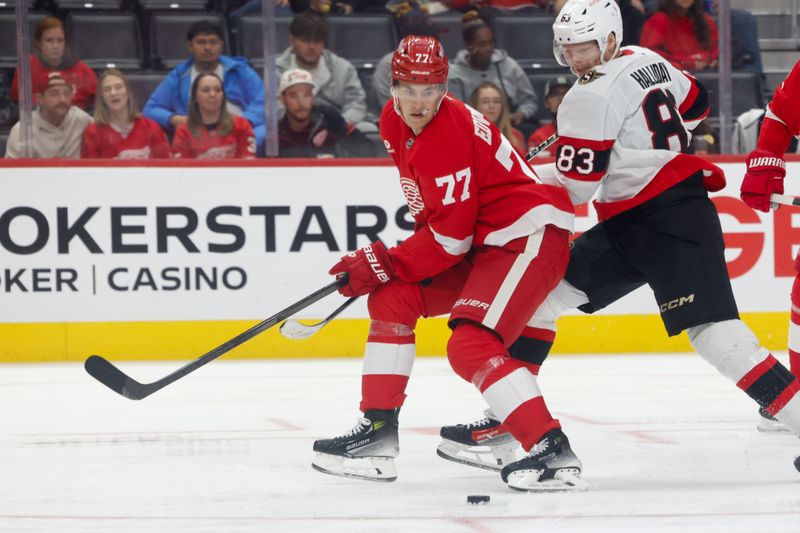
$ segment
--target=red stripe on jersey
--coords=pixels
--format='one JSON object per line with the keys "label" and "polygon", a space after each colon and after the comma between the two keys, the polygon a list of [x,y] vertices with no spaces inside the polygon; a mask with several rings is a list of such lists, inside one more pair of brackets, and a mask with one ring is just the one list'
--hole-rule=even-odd
{"label": "red stripe on jersey", "polygon": [[[700,158],[684,154],[679,154],[666,164],[662,168],[638,194],[631,198],[615,202],[593,202],[600,221],[605,220],[639,205],[649,200],[699,171],[708,170],[717,173],[721,173],[720,169],[714,165]],[[710,190],[718,190],[716,187],[712,188],[706,183],[706,188]]]}
{"label": "red stripe on jersey", "polygon": [[566,136],[559,137],[559,143],[568,143],[577,149],[584,148],[589,148],[595,151],[603,151],[612,149],[615,142],[615,139],[603,140],[595,140],[579,138],[575,138]]}
{"label": "red stripe on jersey", "polygon": [[556,331],[542,328],[539,328],[527,326],[522,331],[521,337],[526,337],[546,342],[554,342],[556,335]]}
{"label": "red stripe on jersey", "polygon": [[737,382],[737,386],[742,390],[747,391],[748,388],[776,365],[778,361],[770,354],[766,359],[756,365],[743,377]]}
{"label": "red stripe on jersey", "polygon": [[710,114],[710,108],[708,99],[708,95],[705,89],[701,89],[698,81],[692,76],[684,72],[683,74],[690,80],[691,84],[689,91],[684,100],[680,104],[678,111],[684,120],[697,121],[705,119]]}
{"label": "red stripe on jersey", "polygon": [[773,416],[781,410],[800,390],[800,383],[796,378],[770,405],[766,407],[768,413]]}
{"label": "red stripe on jersey", "polygon": [[699,94],[699,89],[695,78],[684,73],[691,82],[690,88],[685,98],[681,103],[679,107],[679,112],[682,116],[693,105]]}

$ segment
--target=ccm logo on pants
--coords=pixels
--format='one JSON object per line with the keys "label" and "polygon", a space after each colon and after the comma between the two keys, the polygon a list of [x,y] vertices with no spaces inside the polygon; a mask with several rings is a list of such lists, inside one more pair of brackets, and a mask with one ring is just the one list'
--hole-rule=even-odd
{"label": "ccm logo on pants", "polygon": [[695,294],[690,294],[690,295],[678,298],[670,301],[659,306],[661,313],[683,306],[685,304],[694,303]]}

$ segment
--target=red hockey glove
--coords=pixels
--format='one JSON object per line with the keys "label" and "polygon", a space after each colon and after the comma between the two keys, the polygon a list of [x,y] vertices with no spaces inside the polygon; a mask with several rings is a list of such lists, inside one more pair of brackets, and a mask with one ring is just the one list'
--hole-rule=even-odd
{"label": "red hockey glove", "polygon": [[380,285],[389,281],[394,275],[394,270],[392,262],[382,242],[377,241],[345,256],[329,270],[329,274],[335,275],[340,274],[347,274],[349,282],[338,290],[341,294],[348,297],[365,295],[371,292]]}
{"label": "red hockey glove", "polygon": [[771,206],[770,195],[774,193],[783,194],[784,190],[783,183],[785,175],[785,163],[784,158],[766,150],[755,149],[747,156],[747,170],[740,191],[741,199],[750,207],[757,210],[768,212]]}

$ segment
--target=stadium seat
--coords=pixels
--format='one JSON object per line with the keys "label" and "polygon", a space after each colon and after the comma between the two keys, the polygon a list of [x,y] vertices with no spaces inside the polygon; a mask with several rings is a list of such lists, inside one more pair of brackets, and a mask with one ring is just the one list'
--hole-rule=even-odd
{"label": "stadium seat", "polygon": [[[246,16],[240,18],[237,25],[237,32],[238,54],[247,58],[250,63],[254,68],[259,69],[263,68],[264,63],[263,52],[262,29],[262,20],[260,16]],[[289,26],[291,22],[291,17],[276,17],[275,21],[276,35],[276,55],[282,53],[289,45]]]}
{"label": "stadium seat", "polygon": [[375,71],[375,69],[362,67],[362,68],[357,69],[359,79],[366,93],[366,100],[368,113],[377,120],[380,116],[381,111],[383,106],[383,102],[378,102],[375,94],[372,88],[372,82]]}
{"label": "stadium seat", "polygon": [[539,68],[557,65],[553,53],[553,44],[552,30],[553,18],[549,16],[511,16],[503,15],[493,18],[493,28],[497,48],[506,50],[510,56],[518,61],[524,69]]}
{"label": "stadium seat", "polygon": [[368,16],[353,15],[340,17],[332,17],[328,19],[330,31],[327,47],[335,53],[353,63],[357,67],[370,66],[374,67],[385,54],[393,51],[397,43],[395,25],[391,16],[387,15],[378,15]]}
{"label": "stadium seat", "polygon": [[187,10],[194,11],[204,11],[208,8],[209,0],[140,0],[139,3],[143,11],[183,11]]}
{"label": "stadium seat", "polygon": [[126,0],[55,0],[55,3],[58,9],[65,11],[103,11],[107,12],[112,11],[117,11],[121,10]]}
{"label": "stadium seat", "polygon": [[80,12],[72,12],[67,19],[67,28],[72,50],[89,66],[96,69],[101,69],[113,67],[124,70],[140,69],[143,61],[143,54],[138,22],[136,15],[129,13],[104,14]]}
{"label": "stadium seat", "polygon": [[142,72],[126,73],[131,86],[131,90],[135,98],[139,109],[142,109],[152,93],[165,77],[164,73],[148,71]]}
{"label": "stadium seat", "polygon": [[445,51],[446,55],[450,61],[455,60],[456,55],[464,46],[462,35],[462,30],[461,13],[448,13],[431,17],[431,19],[436,25],[439,30],[439,39]]}
{"label": "stadium seat", "polygon": [[[17,65],[16,30],[16,21],[14,11],[0,13],[0,69],[15,69]],[[36,26],[48,15],[41,13],[29,13],[29,24],[31,31],[31,38],[33,37]]]}
{"label": "stadium seat", "polygon": [[[732,73],[732,99],[734,117],[750,109],[764,107],[763,90],[760,75],[747,71],[737,71]],[[693,74],[703,85],[708,91],[712,116],[716,116],[719,112],[719,78],[717,72],[701,72]]]}
{"label": "stadium seat", "polygon": [[195,22],[201,20],[208,20],[219,25],[223,30],[225,41],[224,54],[229,54],[229,43],[224,16],[221,14],[201,12],[191,12],[172,13],[154,12],[150,20],[150,32],[151,54],[156,67],[171,69],[188,59],[189,55],[186,46],[187,29]]}

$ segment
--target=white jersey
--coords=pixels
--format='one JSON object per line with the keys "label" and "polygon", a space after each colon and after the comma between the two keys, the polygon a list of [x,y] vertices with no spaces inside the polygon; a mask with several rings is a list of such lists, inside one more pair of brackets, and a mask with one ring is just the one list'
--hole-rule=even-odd
{"label": "white jersey", "polygon": [[545,180],[554,179],[567,189],[575,204],[587,202],[596,194],[595,207],[602,221],[652,198],[698,171],[706,170],[706,176],[712,175],[716,181],[706,186],[715,191],[724,185],[721,171],[713,165],[699,158],[681,153],[689,146],[692,130],[709,114],[708,99],[704,88],[690,75],[675,68],[659,55],[648,48],[624,47],[618,57],[582,76],[567,93],[559,108],[557,120],[560,145],[556,157],[555,168],[539,173]]}

